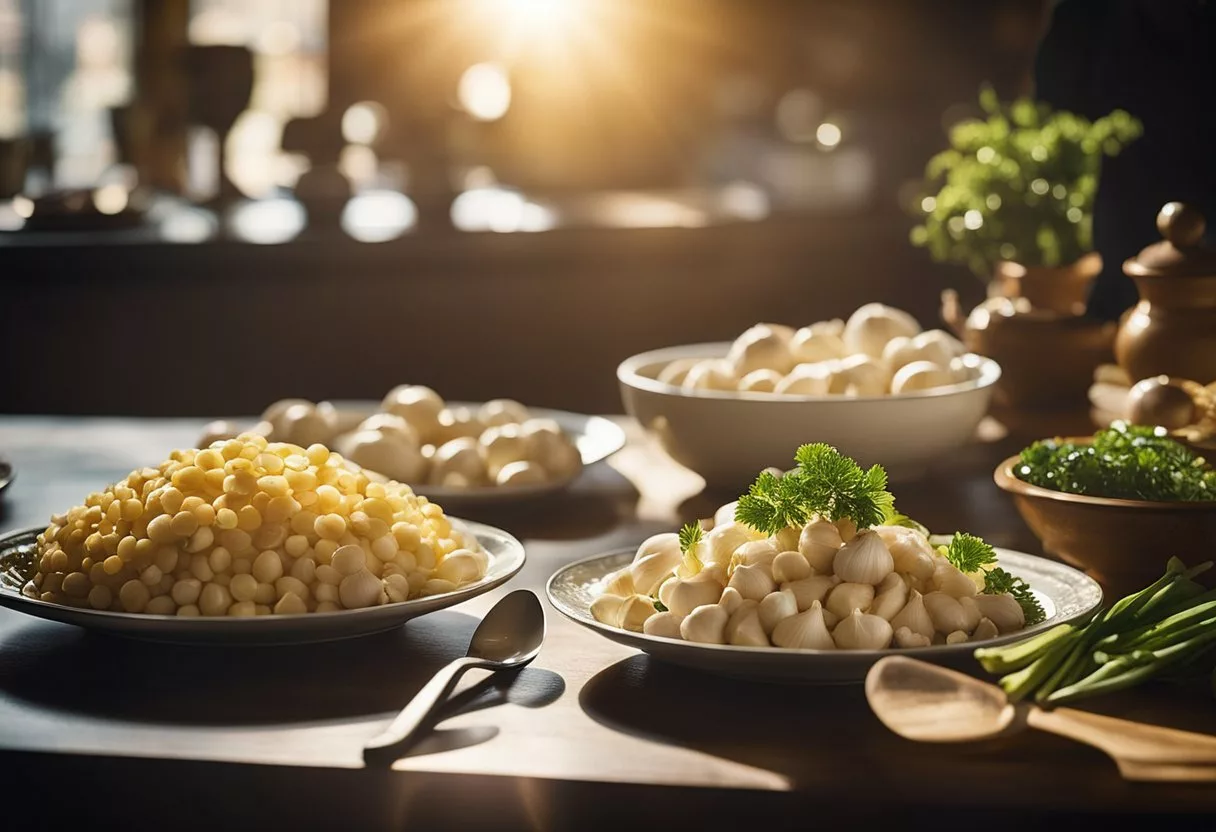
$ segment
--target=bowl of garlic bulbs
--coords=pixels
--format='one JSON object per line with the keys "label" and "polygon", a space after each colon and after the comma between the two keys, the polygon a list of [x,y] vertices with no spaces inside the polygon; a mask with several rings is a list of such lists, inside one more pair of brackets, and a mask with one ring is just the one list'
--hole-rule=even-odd
{"label": "bowl of garlic bulbs", "polygon": [[865,470],[830,446],[818,444],[799,448],[796,467],[781,477],[763,472],[739,500],[722,506],[712,519],[647,538],[638,547],[578,561],[555,572],[547,587],[552,606],[581,625],[663,660],[701,670],[754,679],[817,682],[861,682],[873,661],[896,650],[928,660],[965,661],[976,648],[1001,643],[1090,614],[1101,603],[1102,591],[1092,579],[1064,564],[988,545],[979,537],[960,532],[940,542],[919,525],[896,512],[880,466]]}
{"label": "bowl of garlic bulbs", "polygon": [[667,347],[633,356],[619,365],[617,375],[626,411],[657,437],[664,450],[677,462],[702,476],[711,485],[731,488],[746,484],[758,469],[779,465],[791,447],[808,440],[826,442],[868,465],[881,461],[894,481],[918,477],[935,460],[971,441],[988,407],[1001,370],[993,360],[967,352],[958,340],[943,330],[923,330],[914,318],[901,310],[875,303],[860,307],[848,319],[817,322],[799,329],[772,323],[755,324],[732,341]]}

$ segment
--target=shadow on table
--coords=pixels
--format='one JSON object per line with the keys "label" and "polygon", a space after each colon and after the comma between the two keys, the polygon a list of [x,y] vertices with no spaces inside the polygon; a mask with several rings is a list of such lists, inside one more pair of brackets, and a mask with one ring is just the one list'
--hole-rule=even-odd
{"label": "shadow on table", "polygon": [[[452,611],[439,611],[413,621],[395,630],[354,639],[317,644],[245,647],[171,645],[101,636],[70,626],[39,622],[8,629],[0,643],[0,692],[63,711],[144,723],[242,725],[294,723],[384,714],[400,710],[441,666],[464,654],[479,618]],[[537,708],[558,699],[566,685],[558,674],[539,668],[527,668],[503,678],[493,678],[458,694],[443,711],[442,717],[507,703]]]}
{"label": "shadow on table", "polygon": [[881,781],[888,792],[892,783],[913,787],[908,768],[910,749],[915,748],[916,769],[927,783],[939,779],[939,774],[987,760],[1001,766],[1001,750],[1019,739],[1005,738],[963,745],[940,746],[912,744],[888,731],[869,710],[861,684],[806,685],[761,683],[705,674],[637,655],[616,663],[593,677],[580,692],[580,706],[592,719],[612,729],[654,741],[677,745],[781,775],[796,789],[842,783],[857,783],[859,795]]}

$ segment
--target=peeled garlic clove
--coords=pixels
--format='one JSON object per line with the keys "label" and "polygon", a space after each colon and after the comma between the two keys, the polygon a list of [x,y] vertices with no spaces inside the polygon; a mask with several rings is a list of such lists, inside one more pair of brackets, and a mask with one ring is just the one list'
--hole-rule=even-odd
{"label": "peeled garlic clove", "polygon": [[912,337],[922,331],[919,322],[906,312],[880,303],[868,303],[858,308],[849,318],[845,324],[841,339],[849,353],[863,353],[875,358],[880,358],[887,343],[892,339],[899,336]]}
{"label": "peeled garlic clove", "polygon": [[898,573],[890,573],[878,587],[876,596],[869,610],[871,614],[877,615],[889,621],[906,605],[909,591],[908,585]]}
{"label": "peeled garlic clove", "polygon": [[645,621],[650,617],[657,614],[653,599],[646,596],[634,594],[625,599],[621,607],[618,627],[634,632],[642,632]]}
{"label": "peeled garlic clove", "polygon": [[680,555],[681,553],[678,533],[664,532],[647,537],[638,547],[633,559],[635,563],[645,557],[654,553],[663,552],[669,555]]}
{"label": "peeled garlic clove", "polygon": [[726,609],[729,613],[733,614],[743,603],[745,599],[738,589],[732,586],[727,586],[723,591],[718,604]]}
{"label": "peeled garlic clove", "polygon": [[966,626],[962,627],[969,633],[974,631],[978,625],[982,617],[979,607],[976,604],[973,596],[964,596],[958,599],[965,618]]}
{"label": "peeled garlic clove", "polygon": [[843,321],[840,327],[826,326],[822,323],[814,324],[796,331],[790,341],[789,347],[792,358],[798,363],[814,363],[843,357],[848,353],[839,331],[843,328]]}
{"label": "peeled garlic clove", "polygon": [[774,548],[778,553],[793,550],[797,550],[802,528],[787,527],[774,534],[769,536],[767,540]]}
{"label": "peeled garlic clove", "polygon": [[883,360],[862,354],[857,354],[841,359],[838,374],[845,386],[845,391],[851,391],[853,395],[864,396],[881,396],[886,394],[891,380],[891,375],[886,364]]}
{"label": "peeled garlic clove", "polygon": [[312,444],[331,445],[337,433],[336,414],[308,403],[289,405],[274,424],[274,434],[277,441],[290,442],[305,448]]}
{"label": "peeled garlic clove", "polygon": [[912,348],[912,338],[904,336],[898,336],[888,341],[883,350],[881,360],[892,373],[919,357]]}
{"label": "peeled garlic clove", "polygon": [[772,643],[777,646],[789,649],[835,649],[836,645],[824,620],[822,606],[815,600],[806,611],[783,619],[776,624],[771,636]]}
{"label": "peeled garlic clove", "polygon": [[799,613],[799,607],[794,593],[789,590],[781,590],[769,594],[760,601],[758,607],[759,620],[766,634],[771,634],[779,622]]}
{"label": "peeled garlic clove", "polygon": [[766,393],[774,393],[777,384],[783,379],[782,374],[772,369],[758,369],[746,374],[740,379],[738,389],[741,392]]}
{"label": "peeled garlic clove", "polygon": [[929,361],[916,360],[900,368],[892,377],[890,390],[892,394],[899,394],[930,389],[943,386],[954,384],[953,374],[948,368]]}
{"label": "peeled garlic clove", "polygon": [[794,595],[799,611],[805,611],[815,602],[823,602],[829,592],[840,583],[840,579],[833,575],[814,575],[797,581],[786,582],[780,586],[783,591],[789,591]]}
{"label": "peeled garlic clove", "polygon": [[856,583],[842,582],[832,589],[828,594],[824,605],[826,609],[843,618],[858,610],[865,612],[870,608],[875,596],[875,590],[872,585]]}
{"label": "peeled garlic clove", "polygon": [[598,622],[615,627],[620,627],[621,614],[626,597],[613,594],[603,594],[594,599],[590,607],[591,614]]}
{"label": "peeled garlic clove", "polygon": [[1000,595],[982,594],[977,595],[973,598],[983,617],[989,618],[1002,634],[1022,629],[1025,625],[1025,617],[1021,606],[1012,595],[1005,593]]}
{"label": "peeled garlic clove", "polygon": [[511,399],[493,399],[485,402],[478,408],[477,415],[480,421],[489,426],[523,423],[531,417],[528,408],[521,403]]}
{"label": "peeled garlic clove", "polygon": [[761,627],[757,612],[758,602],[748,600],[743,602],[732,612],[725,628],[724,633],[727,643],[744,646],[769,646],[768,636]]}
{"label": "peeled garlic clove", "polygon": [[640,545],[630,570],[634,588],[638,593],[653,596],[659,585],[673,573],[683,558],[679,543],[678,534],[666,533],[649,537]]}
{"label": "peeled garlic clove", "polygon": [[892,556],[881,539],[876,533],[867,530],[861,532],[838,550],[833,560],[833,572],[846,582],[862,584],[877,585],[894,571],[894,562]]}
{"label": "peeled garlic clove", "polygon": [[444,408],[444,401],[433,389],[420,385],[399,385],[388,392],[381,403],[380,409],[385,412],[401,416],[414,427],[423,442],[429,442],[435,430],[439,414]]}
{"label": "peeled garlic clove", "polygon": [[904,626],[899,628],[894,631],[894,643],[901,648],[912,648],[929,647],[932,643],[930,638],[922,634],[912,632],[908,627]]}
{"label": "peeled garlic clove", "polygon": [[837,647],[841,649],[853,649],[874,650],[885,649],[890,645],[893,635],[891,624],[881,617],[864,613],[855,608],[851,614],[841,620],[831,632]]}
{"label": "peeled garlic clove", "polygon": [[726,644],[725,628],[730,616],[725,609],[715,604],[708,604],[694,607],[680,624],[680,633],[685,640],[699,643]]}
{"label": "peeled garlic clove", "polygon": [[833,359],[812,364],[799,364],[783,377],[775,387],[774,393],[781,395],[823,395],[828,394],[832,378],[837,368],[837,361]]}
{"label": "peeled garlic clove", "polygon": [[893,628],[907,627],[911,631],[931,640],[936,631],[933,621],[926,608],[921,593],[913,589],[909,594],[909,600],[902,610],[895,615],[890,622]]}
{"label": "peeled garlic clove", "polygon": [[831,572],[834,559],[837,552],[843,544],[840,532],[836,525],[824,519],[815,519],[806,525],[800,534],[797,548],[817,574],[825,574]]}
{"label": "peeled garlic clove", "polygon": [[933,329],[919,333],[911,339],[909,346],[917,359],[929,361],[943,367],[948,366],[953,359],[963,355],[966,351],[965,346],[957,339],[942,329]]}
{"label": "peeled garlic clove", "polygon": [[522,460],[508,463],[500,468],[494,478],[495,484],[499,486],[518,486],[543,484],[547,479],[546,470],[536,463]]}
{"label": "peeled garlic clove", "polygon": [[957,630],[950,633],[946,636],[946,644],[958,644],[967,642],[969,638],[967,632],[961,630]]}
{"label": "peeled garlic clove", "polygon": [[729,563],[734,552],[741,546],[756,539],[748,528],[731,520],[718,525],[704,535],[699,543],[696,551],[698,558],[703,565],[721,564],[725,566]]}
{"label": "peeled garlic clove", "polygon": [[657,381],[675,386],[681,386],[690,370],[699,363],[700,359],[690,358],[672,360],[662,368],[656,377]]}
{"label": "peeled garlic clove", "polygon": [[477,581],[484,575],[484,569],[485,561],[475,553],[464,550],[458,549],[444,556],[435,569],[433,577],[451,582],[457,586]]}
{"label": "peeled garlic clove", "polygon": [[486,482],[488,474],[482,449],[476,439],[470,436],[461,436],[450,440],[437,447],[431,460],[432,467],[431,478],[432,482],[441,482],[451,474],[458,475],[472,485],[480,485]]}
{"label": "peeled garlic clove", "polygon": [[978,588],[973,580],[950,563],[940,561],[936,563],[932,579],[932,585],[937,589],[955,598],[959,598],[977,595]]}
{"label": "peeled garlic clove", "polygon": [[935,591],[922,595],[922,602],[932,621],[937,633],[948,634],[956,630],[966,630],[966,616],[958,600],[945,592]]}
{"label": "peeled garlic clove", "polygon": [[851,518],[843,517],[834,523],[841,537],[843,543],[847,543],[855,537],[858,531],[856,524]]}
{"label": "peeled garlic clove", "polygon": [[681,384],[682,389],[688,391],[700,390],[715,391],[733,391],[737,389],[739,378],[731,364],[723,359],[704,359],[695,364],[688,372]]}
{"label": "peeled garlic clove", "polygon": [[901,526],[875,526],[874,531],[882,539],[892,556],[895,571],[910,574],[922,580],[931,579],[936,568],[935,553],[927,538],[917,530]]}
{"label": "peeled garlic clove", "polygon": [[499,469],[512,462],[526,460],[528,456],[528,445],[517,424],[508,424],[504,425],[492,426],[481,433],[478,440],[484,451],[487,468],[491,474],[496,474]]}
{"label": "peeled garlic clove", "polygon": [[738,501],[736,500],[722,505],[715,512],[713,516],[713,525],[711,531],[719,528],[729,523],[733,523]]}
{"label": "peeled garlic clove", "polygon": [[366,430],[377,431],[396,436],[416,448],[421,444],[417,430],[404,418],[396,414],[381,412],[372,415],[361,421],[356,428],[356,432]]}
{"label": "peeled garlic clove", "polygon": [[669,611],[657,613],[647,618],[644,622],[642,632],[648,635],[677,639],[681,639],[680,626],[682,618]]}
{"label": "peeled garlic clove", "polygon": [[728,588],[733,587],[746,599],[758,601],[774,591],[776,587],[768,567],[764,565],[749,565],[743,564],[735,568],[728,582]]}
{"label": "peeled garlic clove", "polygon": [[339,599],[345,609],[356,609],[374,606],[385,603],[388,599],[382,582],[365,568],[355,573],[345,576],[339,586]]}
{"label": "peeled garlic clove", "polygon": [[[260,416],[260,421],[270,424],[272,429],[281,435],[284,429],[282,418],[289,408],[296,405],[303,405],[311,407],[315,407],[314,403],[308,400],[297,398],[289,398],[275,401],[264,410]],[[236,431],[231,438],[235,437],[240,431]]]}
{"label": "peeled garlic clove", "polygon": [[995,638],[1000,634],[995,624],[989,619],[985,617],[981,617],[978,623],[972,632],[971,641],[981,641]]}
{"label": "peeled garlic clove", "polygon": [[763,571],[771,577],[771,563],[780,552],[769,540],[750,541],[737,548],[731,557],[728,569],[728,575],[741,566],[752,566],[761,567]]}
{"label": "peeled garlic clove", "polygon": [[782,374],[792,368],[795,362],[790,352],[790,330],[784,327],[776,328],[768,324],[761,323],[752,326],[734,340],[727,354],[727,359],[737,376],[743,376],[755,370],[770,369]]}
{"label": "peeled garlic clove", "polygon": [[724,587],[717,579],[715,575],[703,571],[689,578],[674,578],[663,583],[659,590],[660,600],[669,610],[681,616],[688,616],[695,608],[705,605],[716,605],[722,596]]}
{"label": "peeled garlic clove", "polygon": [[808,561],[797,551],[783,551],[774,558],[771,567],[773,580],[778,584],[799,580],[810,576],[812,571]]}

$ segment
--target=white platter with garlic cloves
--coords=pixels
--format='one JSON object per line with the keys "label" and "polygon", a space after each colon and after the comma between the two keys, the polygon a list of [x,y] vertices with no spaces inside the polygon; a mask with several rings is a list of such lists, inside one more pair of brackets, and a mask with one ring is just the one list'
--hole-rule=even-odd
{"label": "white platter with garlic cloves", "polygon": [[634,550],[609,553],[571,564],[553,574],[548,587],[549,600],[563,614],[603,635],[667,661],[728,675],[775,680],[860,682],[874,660],[895,650],[926,659],[964,659],[978,647],[1005,642],[1088,614],[1102,602],[1099,585],[1083,573],[1057,562],[987,545],[981,538],[961,532],[941,538],[896,511],[881,466],[865,470],[827,445],[805,445],[797,451],[797,467],[783,474],[766,470],[740,499],[721,507],[712,519],[648,538]]}

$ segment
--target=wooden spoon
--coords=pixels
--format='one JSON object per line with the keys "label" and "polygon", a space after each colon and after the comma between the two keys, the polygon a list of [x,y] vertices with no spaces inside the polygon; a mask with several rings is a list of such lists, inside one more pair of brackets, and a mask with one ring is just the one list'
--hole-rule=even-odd
{"label": "wooden spoon", "polygon": [[1009,703],[1003,689],[958,672],[903,656],[887,656],[875,663],[866,676],[865,691],[872,710],[890,730],[908,739],[929,742],[956,742],[978,740],[1017,732],[1029,727],[1067,737],[1100,749],[1115,761],[1123,777],[1130,780],[1216,782],[1216,737],[1145,724],[1066,708],[1045,710],[1028,703]]}

